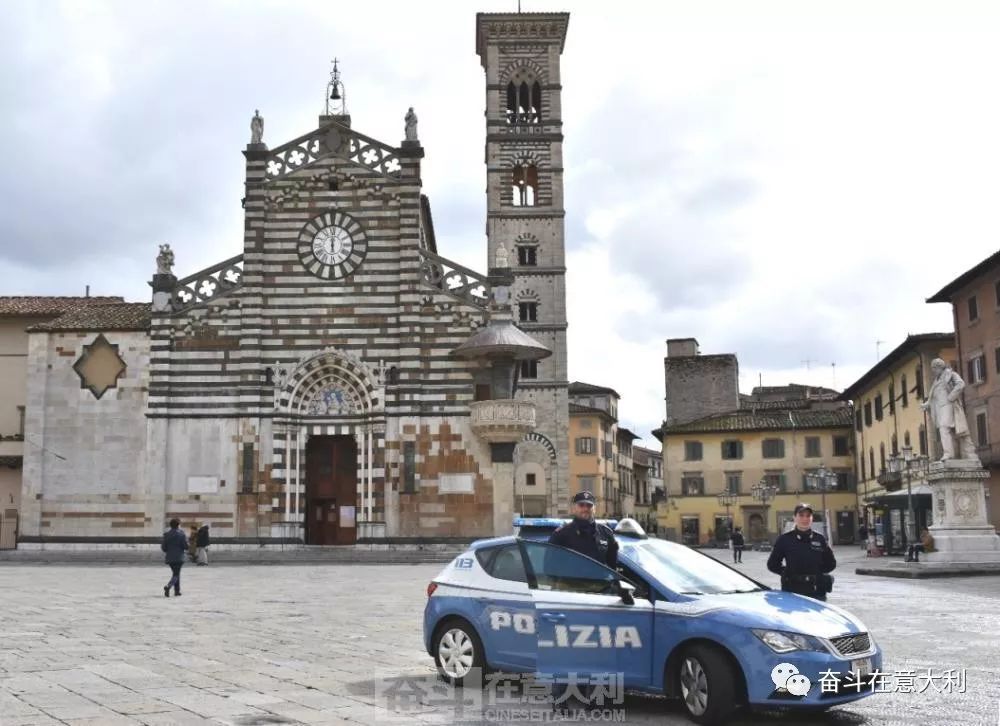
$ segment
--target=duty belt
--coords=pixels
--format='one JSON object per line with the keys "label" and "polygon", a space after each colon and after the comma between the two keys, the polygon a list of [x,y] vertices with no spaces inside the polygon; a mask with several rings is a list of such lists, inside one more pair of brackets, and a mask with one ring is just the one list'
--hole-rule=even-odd
{"label": "duty belt", "polygon": [[812,584],[816,582],[818,576],[812,575],[785,575],[784,578],[787,582]]}

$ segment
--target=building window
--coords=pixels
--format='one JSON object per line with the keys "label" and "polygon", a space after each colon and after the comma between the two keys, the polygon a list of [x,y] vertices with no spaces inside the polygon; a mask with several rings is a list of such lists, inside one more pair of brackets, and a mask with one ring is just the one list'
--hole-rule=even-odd
{"label": "building window", "polygon": [[870,447],[869,453],[869,457],[870,471],[872,477],[876,476],[875,456],[873,447]]}
{"label": "building window", "polygon": [[917,380],[915,385],[917,397],[919,401],[924,401],[924,390],[923,371],[922,366],[918,366],[916,370],[916,376]]}
{"label": "building window", "polygon": [[969,382],[977,384],[986,381],[986,363],[984,354],[981,354],[969,360],[967,365]]}
{"label": "building window", "polygon": [[741,486],[741,472],[726,472],[726,489],[728,493],[739,494]]}
{"label": "building window", "polygon": [[767,485],[776,487],[779,493],[784,493],[787,491],[786,478],[784,472],[780,471],[774,472],[766,472],[763,478]]}
{"label": "building window", "polygon": [[833,456],[849,456],[849,436],[833,436]]}
{"label": "building window", "polygon": [[888,407],[890,415],[895,415],[895,390],[894,381],[890,380],[888,391]]}
{"label": "building window", "polygon": [[519,164],[512,170],[512,200],[513,206],[535,206],[537,202],[538,178],[538,171],[536,166],[532,164]]}
{"label": "building window", "polygon": [[596,454],[596,440],[592,437],[578,437],[575,445],[577,454]]}
{"label": "building window", "polygon": [[593,494],[596,477],[592,475],[578,475],[578,480],[580,491],[589,491]]}
{"label": "building window", "polygon": [[821,452],[820,437],[810,436],[805,438],[806,458],[817,458],[821,457]]}
{"label": "building window", "polygon": [[703,447],[701,442],[697,441],[685,441],[685,461],[700,461],[703,457]]}
{"label": "building window", "polygon": [[898,455],[899,452],[898,447],[898,439],[896,433],[893,433],[891,437],[891,443],[890,441],[891,449],[891,455],[894,456]]}
{"label": "building window", "polygon": [[995,294],[996,306],[1000,309],[1000,281],[995,282]]}
{"label": "building window", "polygon": [[994,352],[995,354],[995,372],[1000,374],[1000,347],[996,347]]}
{"label": "building window", "polygon": [[987,446],[989,442],[987,427],[987,414],[984,412],[978,412],[975,417],[976,421],[977,445],[981,447]]}
{"label": "building window", "polygon": [[474,401],[483,401],[492,399],[492,392],[490,384],[476,383],[474,391]]}
{"label": "building window", "polygon": [[783,439],[765,439],[762,443],[762,454],[763,458],[782,458],[785,456]]}
{"label": "building window", "polygon": [[538,124],[541,119],[541,84],[537,81],[530,85],[526,80],[516,84],[512,81],[507,84],[506,118],[507,124]]}
{"label": "building window", "polygon": [[968,310],[969,322],[973,322],[977,320],[979,316],[978,311],[978,306],[977,299],[975,295],[968,298]]}
{"label": "building window", "polygon": [[856,431],[861,432],[863,427],[862,411],[860,408],[855,410],[855,427]]}
{"label": "building window", "polygon": [[879,421],[883,420],[883,399],[881,393],[880,393],[875,396],[874,402],[875,418]]}
{"label": "building window", "polygon": [[254,473],[255,469],[254,458],[254,443],[243,443],[242,460],[242,474],[241,491],[245,494],[253,493],[254,489]]}
{"label": "building window", "polygon": [[859,456],[860,468],[860,472],[861,480],[863,481],[867,479],[866,468],[866,463],[865,458],[863,454]]}
{"label": "building window", "polygon": [[918,436],[919,454],[926,456],[928,453],[928,444],[926,430],[924,426],[920,424],[918,431]]}
{"label": "building window", "polygon": [[851,491],[852,489],[851,473],[848,471],[837,471],[835,472],[837,479],[837,484],[836,491]]}
{"label": "building window", "polygon": [[605,459],[612,459],[614,454],[613,449],[613,443],[610,441],[603,441],[603,454]]}
{"label": "building window", "polygon": [[517,249],[518,253],[518,264],[521,266],[537,266],[537,250],[535,246],[518,245]]}
{"label": "building window", "polygon": [[908,430],[904,432],[904,448],[911,448],[911,438],[910,433]]}
{"label": "building window", "polygon": [[536,486],[536,473],[527,473],[525,479],[525,484],[528,486]]}
{"label": "building window", "polygon": [[869,427],[872,426],[872,405],[870,401],[866,401],[864,405],[864,413],[865,425]]}
{"label": "building window", "polygon": [[25,414],[26,410],[25,406],[17,406],[18,416],[18,437],[22,440],[24,439],[25,429]]}
{"label": "building window", "polygon": [[721,457],[725,460],[738,460],[743,458],[743,445],[742,441],[736,440],[728,440],[721,443]]}
{"label": "building window", "polygon": [[886,469],[886,454],[885,447],[884,443],[880,443],[880,472],[884,472]]}
{"label": "building window", "polygon": [[537,322],[537,314],[538,302],[520,302],[518,306],[519,308],[519,318],[520,322]]}
{"label": "building window", "polygon": [[525,360],[520,362],[520,378],[525,379],[538,379],[538,360]]}
{"label": "building window", "polygon": [[686,474],[681,478],[682,493],[687,496],[694,495],[704,495],[704,478],[699,474]]}
{"label": "building window", "polygon": [[907,387],[907,378],[905,374],[901,376],[901,404],[904,409],[908,406],[908,397],[909,393]]}
{"label": "building window", "polygon": [[402,475],[403,493],[413,493],[416,491],[415,482],[415,442],[409,441],[403,442],[403,458]]}

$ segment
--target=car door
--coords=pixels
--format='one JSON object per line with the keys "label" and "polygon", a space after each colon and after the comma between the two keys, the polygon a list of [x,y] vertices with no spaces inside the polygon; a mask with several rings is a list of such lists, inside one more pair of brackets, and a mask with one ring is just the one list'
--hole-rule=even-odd
{"label": "car door", "polygon": [[620,674],[626,686],[647,684],[651,674],[653,611],[649,600],[641,599],[627,605],[618,591],[619,574],[595,560],[556,545],[520,540],[535,612],[538,654],[536,671],[541,677],[567,681],[571,673],[580,679],[603,680],[608,674]]}
{"label": "car door", "polygon": [[476,599],[481,603],[480,631],[487,634],[496,665],[511,668],[520,671],[533,671],[535,666],[537,646],[534,607],[528,591],[526,571],[522,561],[521,551],[516,543],[499,547],[485,548],[477,551],[477,557],[485,572],[492,578],[482,595]]}

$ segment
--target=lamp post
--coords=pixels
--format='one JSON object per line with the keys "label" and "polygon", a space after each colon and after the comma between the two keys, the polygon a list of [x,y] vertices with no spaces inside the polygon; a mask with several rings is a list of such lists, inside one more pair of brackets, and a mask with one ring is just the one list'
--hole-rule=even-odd
{"label": "lamp post", "polygon": [[766,478],[763,478],[751,488],[751,492],[754,499],[761,502],[764,507],[764,526],[766,539],[769,541],[768,529],[769,523],[768,517],[769,509],[769,504],[773,499],[778,491],[778,487],[767,482]]}
{"label": "lamp post", "polygon": [[725,507],[726,513],[727,526],[730,534],[733,532],[733,522],[730,513],[730,508],[736,504],[738,497],[736,493],[727,490],[727,491],[720,494],[717,497],[719,505]]}
{"label": "lamp post", "polygon": [[823,513],[823,518],[825,534],[828,541],[832,542],[831,533],[825,498],[827,491],[836,489],[838,482],[836,472],[831,471],[822,464],[814,471],[806,474],[806,480],[808,487],[821,492],[821,505]]}
{"label": "lamp post", "polygon": [[922,470],[926,464],[927,457],[921,455],[914,457],[912,447],[904,446],[899,453],[894,453],[889,457],[888,464],[890,472],[905,475],[907,490],[907,525],[905,529],[905,534],[907,541],[907,545],[912,545],[916,540],[916,526],[912,492],[912,473],[916,470]]}

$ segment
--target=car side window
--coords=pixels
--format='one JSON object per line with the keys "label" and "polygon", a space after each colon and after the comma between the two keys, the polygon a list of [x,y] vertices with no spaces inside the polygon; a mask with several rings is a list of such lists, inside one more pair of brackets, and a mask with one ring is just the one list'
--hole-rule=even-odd
{"label": "car side window", "polygon": [[534,582],[529,577],[529,585],[540,590],[558,590],[598,594],[615,594],[618,577],[617,573],[592,559],[570,550],[552,544],[529,541],[522,541]]}
{"label": "car side window", "polygon": [[527,582],[527,577],[520,550],[516,544],[500,548],[493,558],[488,571],[494,578],[519,582]]}
{"label": "car side window", "polygon": [[651,601],[654,599],[652,595],[652,590],[646,581],[625,565],[619,563],[617,569],[623,579],[635,586],[636,590],[633,597],[647,599]]}

